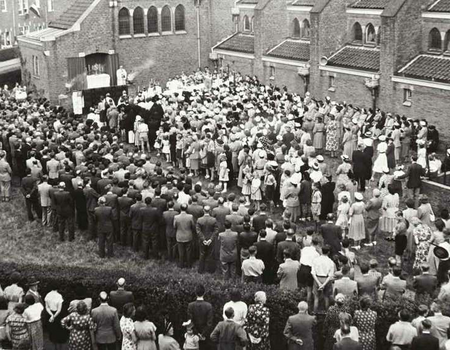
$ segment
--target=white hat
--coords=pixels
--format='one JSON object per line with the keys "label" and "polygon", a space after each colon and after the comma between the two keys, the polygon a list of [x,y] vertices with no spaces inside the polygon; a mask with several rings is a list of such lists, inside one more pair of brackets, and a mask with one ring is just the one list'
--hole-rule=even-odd
{"label": "white hat", "polygon": [[358,192],[357,191],[354,195],[355,199],[359,201],[362,201],[364,197],[362,196],[364,195]]}
{"label": "white hat", "polygon": [[384,135],[380,135],[378,138],[379,140],[383,142],[384,141],[386,141],[386,136]]}

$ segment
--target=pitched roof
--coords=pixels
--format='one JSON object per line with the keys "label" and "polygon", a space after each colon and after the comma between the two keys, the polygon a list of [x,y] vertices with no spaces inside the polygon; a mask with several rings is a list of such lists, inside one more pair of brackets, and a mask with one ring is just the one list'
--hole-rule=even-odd
{"label": "pitched roof", "polygon": [[433,4],[432,3],[428,9],[428,11],[433,12],[450,12],[450,0],[438,0],[439,1],[435,1]]}
{"label": "pitched roof", "polygon": [[309,41],[291,40],[289,39],[284,41],[280,44],[276,46],[267,53],[267,57],[268,56],[285,59],[300,61],[309,61],[310,57],[310,45]]}
{"label": "pitched roof", "polygon": [[378,48],[370,48],[361,46],[357,46],[347,45],[338,51],[329,58],[327,65],[331,66],[335,66],[353,69],[372,71],[379,71],[380,67],[380,52]]}
{"label": "pitched roof", "polygon": [[314,0],[294,0],[289,3],[290,6],[314,6],[316,1]]}
{"label": "pitched roof", "polygon": [[55,20],[50,22],[48,26],[51,27],[65,30],[71,28],[77,21],[81,16],[89,7],[92,4],[93,0],[74,0],[73,4],[63,13],[62,13],[60,17]]}
{"label": "pitched roof", "polygon": [[259,0],[241,0],[237,2],[239,3],[237,4],[258,4]]}
{"label": "pitched roof", "polygon": [[375,9],[384,9],[387,4],[393,0],[359,0],[350,7],[354,8]]}
{"label": "pitched roof", "polygon": [[247,53],[254,54],[254,36],[240,33],[236,33],[236,34],[232,36],[216,46],[215,49],[217,49]]}
{"label": "pitched roof", "polygon": [[20,51],[18,47],[13,47],[11,48],[1,49],[0,52],[0,62],[2,62],[14,59],[20,57]]}
{"label": "pitched roof", "polygon": [[396,74],[399,75],[418,79],[435,81],[440,82],[445,82],[450,83],[450,57],[444,56],[436,56],[423,54],[418,56],[411,61]]}

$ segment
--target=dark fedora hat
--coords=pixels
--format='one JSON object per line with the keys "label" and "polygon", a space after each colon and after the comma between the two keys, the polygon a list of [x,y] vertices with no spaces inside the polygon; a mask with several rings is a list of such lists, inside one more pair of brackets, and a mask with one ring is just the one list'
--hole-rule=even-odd
{"label": "dark fedora hat", "polygon": [[34,286],[39,284],[40,282],[41,281],[37,280],[35,276],[31,276],[28,281],[28,285],[29,287]]}

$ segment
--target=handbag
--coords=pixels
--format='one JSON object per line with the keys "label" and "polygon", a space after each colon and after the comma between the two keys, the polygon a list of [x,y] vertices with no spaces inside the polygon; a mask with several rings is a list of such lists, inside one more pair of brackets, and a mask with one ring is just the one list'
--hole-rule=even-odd
{"label": "handbag", "polygon": [[134,144],[135,142],[135,135],[133,131],[131,129],[128,133],[128,139],[130,144]]}

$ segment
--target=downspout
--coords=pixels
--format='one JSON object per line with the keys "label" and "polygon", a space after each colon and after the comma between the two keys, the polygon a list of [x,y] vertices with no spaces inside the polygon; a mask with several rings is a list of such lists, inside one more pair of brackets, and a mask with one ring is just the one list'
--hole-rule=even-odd
{"label": "downspout", "polygon": [[198,67],[200,70],[201,66],[201,47],[200,28],[200,1],[202,0],[197,0],[196,2],[196,6],[197,24],[197,45],[198,63]]}
{"label": "downspout", "polygon": [[16,36],[16,9],[15,7],[16,1],[12,1],[12,5],[13,21],[13,33],[11,33],[10,42],[11,46],[14,46],[14,44]]}

